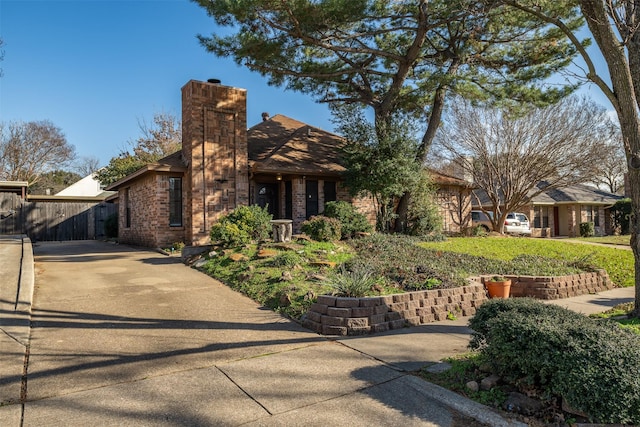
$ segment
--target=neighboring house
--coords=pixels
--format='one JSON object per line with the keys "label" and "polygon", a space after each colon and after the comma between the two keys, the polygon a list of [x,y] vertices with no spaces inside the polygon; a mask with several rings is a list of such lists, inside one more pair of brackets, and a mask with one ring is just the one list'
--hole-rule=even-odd
{"label": "neighboring house", "polygon": [[[580,223],[589,222],[594,222],[596,235],[608,235],[613,233],[610,208],[623,197],[587,185],[577,184],[565,188],[546,191],[533,198],[531,204],[517,210],[526,214],[530,220],[533,237],[554,237],[558,236],[575,237],[580,235]],[[483,190],[474,190],[473,204],[475,208],[483,207],[487,209],[491,209],[491,205]]]}
{"label": "neighboring house", "polygon": [[462,179],[451,176],[434,170],[430,170],[430,174],[434,184],[436,185],[436,203],[443,222],[443,231],[447,233],[459,233],[463,231],[471,225],[471,216],[472,204],[471,196],[473,187],[471,183]]}
{"label": "neighboring house", "polygon": [[94,174],[90,174],[60,191],[55,194],[55,196],[85,197],[92,197],[105,198],[115,193],[116,192],[105,192],[99,181],[95,178]]}

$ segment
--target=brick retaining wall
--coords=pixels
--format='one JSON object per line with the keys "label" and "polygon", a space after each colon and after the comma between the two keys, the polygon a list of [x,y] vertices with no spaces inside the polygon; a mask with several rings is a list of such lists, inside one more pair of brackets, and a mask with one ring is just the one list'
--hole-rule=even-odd
{"label": "brick retaining wall", "polygon": [[[376,297],[348,298],[323,295],[310,308],[304,321],[304,326],[318,333],[326,335],[360,335],[419,325],[446,319],[450,312],[456,316],[473,316],[477,308],[488,298],[483,283],[489,276],[469,278],[471,285],[455,288],[419,291]],[[532,297],[540,299],[557,299],[604,291],[615,287],[605,270],[596,272],[554,277],[524,276],[503,276],[512,280],[511,297]]]}
{"label": "brick retaining wall", "polygon": [[323,295],[318,297],[317,302],[311,306],[304,321],[306,327],[324,335],[359,335],[401,328],[406,325],[413,326],[428,323],[439,320],[445,320],[450,313],[456,316],[470,316],[475,314],[476,308],[487,299],[483,284],[477,283],[471,285],[455,288],[419,291],[376,297],[350,298]]}
{"label": "brick retaining wall", "polygon": [[600,271],[571,275],[550,277],[528,276],[513,276],[505,275],[504,277],[512,280],[510,296],[515,297],[531,297],[546,300],[559,299],[577,296],[587,294],[592,294],[607,290],[614,288],[614,285],[605,270]]}

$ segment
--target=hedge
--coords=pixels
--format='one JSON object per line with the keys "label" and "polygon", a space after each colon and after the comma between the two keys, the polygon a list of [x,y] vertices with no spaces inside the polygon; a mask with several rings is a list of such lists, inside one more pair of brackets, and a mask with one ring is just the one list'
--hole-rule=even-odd
{"label": "hedge", "polygon": [[482,305],[470,322],[470,327],[475,330],[471,345],[480,351],[495,373],[511,383],[537,387],[549,395],[562,397],[574,408],[584,412],[594,422],[640,424],[640,336],[624,330],[612,321],[592,319],[555,305],[549,305],[527,298],[516,299],[490,300]]}

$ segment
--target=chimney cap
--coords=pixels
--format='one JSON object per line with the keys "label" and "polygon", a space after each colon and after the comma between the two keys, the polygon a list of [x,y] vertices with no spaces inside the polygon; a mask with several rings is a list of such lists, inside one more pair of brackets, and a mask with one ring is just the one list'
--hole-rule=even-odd
{"label": "chimney cap", "polygon": [[215,84],[219,84],[221,83],[221,79],[211,78],[206,81],[209,83]]}

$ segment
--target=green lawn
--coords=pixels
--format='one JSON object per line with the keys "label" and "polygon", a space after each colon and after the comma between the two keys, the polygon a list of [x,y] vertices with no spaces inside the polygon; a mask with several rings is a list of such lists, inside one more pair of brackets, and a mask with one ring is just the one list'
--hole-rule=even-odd
{"label": "green lawn", "polygon": [[578,238],[575,240],[604,244],[618,245],[629,246],[630,244],[630,235],[621,235],[619,236],[608,236],[596,237],[582,238]]}
{"label": "green lawn", "polygon": [[627,250],[603,246],[589,245],[567,241],[543,239],[507,237],[460,237],[458,238],[450,238],[443,242],[435,242],[421,243],[421,247],[451,252],[483,256],[488,258],[508,261],[521,254],[543,256],[572,261],[583,261],[606,270],[613,282],[620,286],[626,287],[634,285],[633,255],[631,251]]}

